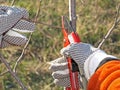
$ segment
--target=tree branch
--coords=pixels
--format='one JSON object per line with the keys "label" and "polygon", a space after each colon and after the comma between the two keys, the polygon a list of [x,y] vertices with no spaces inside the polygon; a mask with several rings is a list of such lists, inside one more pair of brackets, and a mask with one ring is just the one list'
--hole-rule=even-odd
{"label": "tree branch", "polygon": [[[24,47],[20,56],[16,62],[14,67],[13,71],[16,72],[17,67],[19,63],[22,59],[21,59],[24,54],[25,50],[27,47],[29,43],[29,42],[31,39],[33,33],[31,31],[29,38]],[[39,7],[36,13],[35,19],[34,22],[35,20],[34,24],[37,20],[37,18],[39,14],[40,10],[40,6],[41,0],[38,0],[39,6]]]}
{"label": "tree branch", "polygon": [[117,26],[119,24],[120,20],[119,16],[120,6],[118,6],[117,11],[117,12],[114,23],[110,29],[109,29],[107,33],[98,46],[98,48],[101,48],[103,44],[112,32]]}
{"label": "tree branch", "polygon": [[4,63],[9,72],[17,82],[21,87],[23,90],[27,90],[27,89],[20,80],[17,76],[16,73],[13,72],[9,64],[8,63],[0,53],[0,59],[2,63]]}

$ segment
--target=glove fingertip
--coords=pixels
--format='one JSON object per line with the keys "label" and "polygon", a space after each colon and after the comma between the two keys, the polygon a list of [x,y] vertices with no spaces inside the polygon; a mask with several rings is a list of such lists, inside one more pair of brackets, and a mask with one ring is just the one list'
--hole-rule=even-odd
{"label": "glove fingertip", "polygon": [[26,33],[33,32],[35,29],[35,24],[31,23],[25,24],[27,23],[21,23],[17,22],[19,23],[12,29],[15,31]]}
{"label": "glove fingertip", "polygon": [[23,18],[28,18],[29,17],[29,13],[28,12],[25,8],[21,8],[23,14]]}
{"label": "glove fingertip", "polygon": [[68,45],[68,46],[61,49],[60,52],[61,55],[67,55],[68,57],[69,53],[70,45]]}
{"label": "glove fingertip", "polygon": [[12,8],[18,12],[19,11],[23,16],[23,18],[28,18],[29,16],[29,15],[28,11],[24,8],[12,6]]}
{"label": "glove fingertip", "polygon": [[54,82],[57,86],[68,87],[70,87],[71,86],[69,81],[71,81],[67,78],[63,78],[65,79],[55,79]]}
{"label": "glove fingertip", "polygon": [[24,36],[18,33],[11,30],[9,31],[4,35],[3,40],[5,40],[5,41],[10,43],[11,45],[22,46],[26,44],[27,40],[28,39]]}
{"label": "glove fingertip", "polygon": [[58,79],[54,79],[53,83],[54,83],[59,86],[59,80]]}

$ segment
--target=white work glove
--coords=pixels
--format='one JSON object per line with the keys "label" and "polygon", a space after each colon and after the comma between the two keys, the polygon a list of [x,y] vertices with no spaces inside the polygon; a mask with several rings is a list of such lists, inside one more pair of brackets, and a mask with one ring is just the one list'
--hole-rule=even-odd
{"label": "white work glove", "polygon": [[[95,71],[97,68],[99,64],[104,58],[109,57],[114,58],[116,58],[110,55],[107,55],[106,53],[101,50],[100,50],[97,48],[95,48],[89,44],[84,43],[80,42],[81,43],[72,44],[66,47],[61,50],[61,54],[67,57],[68,56],[70,56],[78,65],[80,71],[82,71],[82,74],[85,74],[85,76],[87,79],[88,80]],[[49,63],[51,64],[51,65],[49,69],[53,71],[52,75],[54,79],[54,83],[59,86],[67,87],[70,86],[69,72],[68,70],[67,63],[65,59],[65,58],[62,57],[62,58],[57,59]],[[85,85],[82,86],[85,88]],[[84,79],[83,81],[85,81]]]}
{"label": "white work glove", "polygon": [[57,59],[50,62],[51,67],[50,65],[49,69],[53,72],[52,75],[54,79],[54,83],[59,86],[66,87],[70,87],[70,80],[69,76],[68,63],[67,63],[65,58],[63,57],[61,57]]}
{"label": "white work glove", "polygon": [[[79,44],[72,44],[66,47],[61,50],[61,54],[65,56],[70,56],[74,61],[75,59],[75,61],[78,65],[78,67],[83,69],[84,63],[86,59],[87,59],[90,54],[92,54],[92,52],[96,49],[94,48],[89,44],[81,43],[77,43]],[[49,69],[53,71],[52,75],[55,80],[54,81],[55,84],[59,86],[68,87],[70,86],[70,80],[69,75],[68,64],[66,60],[64,60],[66,59],[62,57],[62,58],[57,59],[51,62],[50,61],[51,65]]]}
{"label": "white work glove", "polygon": [[85,75],[85,76],[87,80],[91,77],[98,67],[102,60],[104,60],[106,58],[112,58],[116,59],[117,58],[111,55],[106,54],[105,52],[99,49],[94,47],[89,44],[80,42],[81,43],[71,44],[72,45],[65,47],[67,48],[63,48],[61,51],[61,54],[67,56],[65,55],[69,56],[78,64],[79,70],[81,74],[81,75]]}
{"label": "white work glove", "polygon": [[84,63],[87,58],[96,50],[98,50],[89,44],[85,43],[80,42],[82,43],[80,43],[72,44],[62,49],[61,50],[61,54],[65,56],[69,56],[77,63],[79,68],[83,69],[84,67]]}
{"label": "white work glove", "polygon": [[27,41],[27,38],[19,33],[17,32],[23,32],[21,33],[28,32],[33,32],[35,28],[35,24],[25,20],[26,19],[28,19],[29,15],[29,13],[27,12],[28,11],[22,8],[18,8],[13,6],[13,7],[4,6],[0,6],[0,48],[2,48],[12,45],[20,46],[24,45]]}

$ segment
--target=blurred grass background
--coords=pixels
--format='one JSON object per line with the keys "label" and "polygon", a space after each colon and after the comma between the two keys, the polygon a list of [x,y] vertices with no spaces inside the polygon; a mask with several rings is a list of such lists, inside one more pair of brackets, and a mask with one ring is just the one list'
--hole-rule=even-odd
{"label": "blurred grass background", "polygon": [[[27,48],[25,50],[22,60],[19,64],[17,68],[17,74],[28,89],[29,90],[62,90],[64,89],[53,84],[53,80],[51,76],[51,73],[48,68],[50,66],[46,63],[57,58],[61,56],[58,51],[63,47],[63,37],[60,28],[55,28],[57,27],[61,27],[61,16],[63,15],[67,15],[68,17],[68,0],[19,0],[15,0],[15,1],[14,5],[17,6],[25,8],[29,11],[30,15],[30,19],[34,20],[38,7],[40,7],[40,12],[38,17],[37,18],[38,21],[47,24],[52,25],[53,27],[41,24],[37,24],[36,26],[36,30],[33,34],[29,44]],[[120,0],[76,0],[77,25],[77,31],[79,34],[83,42],[89,43],[97,47],[100,42],[106,33],[111,27],[114,21],[116,13],[116,7],[119,3],[120,5]],[[120,26],[118,25],[117,27],[112,33],[109,37],[104,44],[101,49],[105,50],[108,54],[112,54],[118,57],[120,57]],[[0,50],[0,51],[4,56],[7,61],[10,62],[11,67],[13,67],[16,61],[20,55],[22,51],[23,47],[10,47]],[[0,77],[0,90],[21,90],[17,83],[16,82],[9,73],[6,73],[6,74]],[[12,0],[0,0],[0,4],[3,5],[11,5]],[[2,73],[7,70],[6,69],[6,68],[1,62],[0,67],[0,73]]]}

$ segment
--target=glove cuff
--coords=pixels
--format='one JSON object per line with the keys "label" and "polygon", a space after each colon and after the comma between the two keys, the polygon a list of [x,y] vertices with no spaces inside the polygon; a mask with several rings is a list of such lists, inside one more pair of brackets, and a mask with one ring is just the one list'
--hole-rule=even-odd
{"label": "glove cuff", "polygon": [[91,54],[85,62],[84,64],[84,68],[85,76],[87,79],[87,80],[91,77],[98,67],[101,62],[102,61],[106,58],[111,58],[118,59],[116,57],[111,55],[107,55],[104,51],[97,49],[96,51]]}

